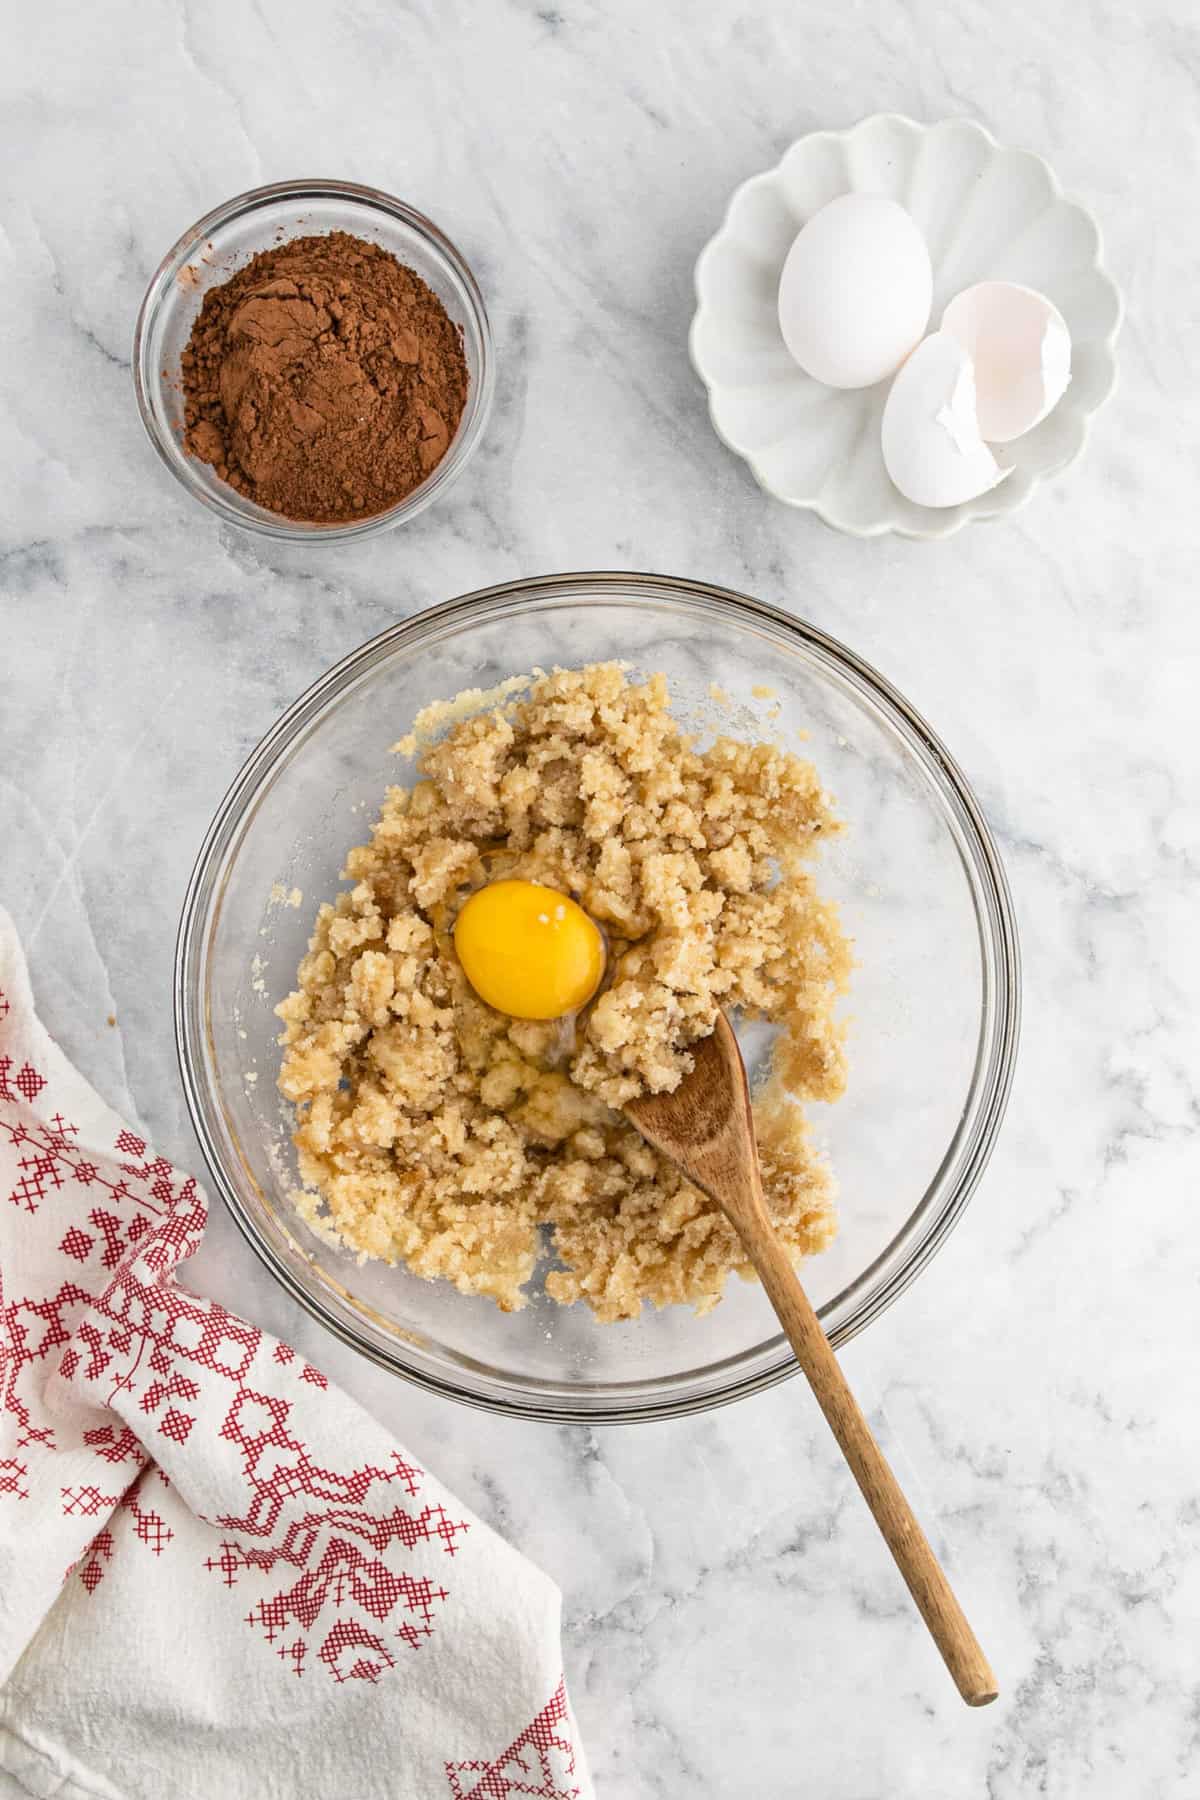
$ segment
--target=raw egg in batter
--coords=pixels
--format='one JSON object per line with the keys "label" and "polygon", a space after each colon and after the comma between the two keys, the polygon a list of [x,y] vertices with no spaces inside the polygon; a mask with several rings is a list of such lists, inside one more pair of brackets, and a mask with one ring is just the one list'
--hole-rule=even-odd
{"label": "raw egg in batter", "polygon": [[546,1022],[581,1009],[595,994],[604,973],[606,954],[604,938],[598,926],[571,898],[553,889],[524,879],[499,880],[476,891],[464,904],[454,927],[455,950],[472,988],[487,1005],[513,1017]]}

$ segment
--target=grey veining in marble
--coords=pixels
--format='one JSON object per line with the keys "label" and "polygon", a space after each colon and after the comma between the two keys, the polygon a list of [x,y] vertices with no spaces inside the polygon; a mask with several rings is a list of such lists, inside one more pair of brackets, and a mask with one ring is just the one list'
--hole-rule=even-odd
{"label": "grey veining in marble", "polygon": [[[1002,1145],[963,1225],[916,1287],[845,1354],[846,1366],[948,1562],[1002,1677],[1002,1701],[974,1715],[957,1702],[799,1385],[699,1419],[601,1434],[510,1424],[423,1398],[323,1338],[256,1266],[218,1213],[194,1279],[304,1347],[564,1586],[570,1681],[605,1800],[785,1800],[1181,1800],[1200,1791],[1196,1137],[1200,1062],[1196,696],[1200,679],[1196,173],[1200,148],[1200,24],[1189,0],[784,5],[562,0],[557,5],[200,0],[84,7],[51,1],[9,12],[0,67],[0,892],[24,935],[46,1023],[99,1088],[179,1163],[198,1165],[175,1070],[169,978],[179,901],[205,824],[242,757],[302,686],[384,624],[454,593],[524,573],[609,565],[705,576],[800,611],[878,664],[932,720],[975,781],[1003,845],[1024,932],[1027,1014],[1021,1066]],[[1128,296],[1119,388],[1083,460],[1015,520],[934,545],[848,541],[767,501],[711,433],[685,351],[692,263],[734,187],[803,131],[884,108],[931,120],[958,111],[1045,155],[1104,222],[1110,266]],[[128,346],[141,289],[169,242],[209,206],[257,182],[316,171],[400,192],[445,225],[478,270],[497,334],[500,392],[484,449],[452,495],[403,532],[352,549],[288,550],[225,530],[178,491],[145,442],[132,399]]]}

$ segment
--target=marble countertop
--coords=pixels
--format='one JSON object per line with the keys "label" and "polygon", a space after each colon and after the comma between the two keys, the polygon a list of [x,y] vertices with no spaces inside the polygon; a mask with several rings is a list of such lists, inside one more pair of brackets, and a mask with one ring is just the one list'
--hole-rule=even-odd
{"label": "marble countertop", "polygon": [[[709,578],[796,610],[861,651],[923,710],[974,780],[1006,855],[1024,937],[1026,1015],[1020,1069],[1000,1147],[964,1223],[914,1289],[845,1351],[845,1364],[946,1560],[1001,1676],[1003,1699],[975,1715],[956,1701],[804,1389],[796,1382],[708,1417],[599,1433],[510,1423],[434,1400],[375,1371],[298,1314],[217,1210],[193,1279],[307,1350],[564,1588],[569,1679],[604,1800],[810,1796],[815,1800],[1159,1800],[1198,1791],[1196,1217],[1200,975],[1194,945],[1199,846],[1194,721],[1200,653],[1196,325],[1200,38],[1188,3],[1125,4],[725,4],[359,4],[108,5],[27,9],[0,73],[0,264],[7,314],[0,349],[0,893],[24,936],[45,1021],[106,1097],[176,1162],[200,1167],[175,1070],[170,984],[176,918],[199,838],[231,775],[280,710],[318,673],[389,622],[463,590],[523,574],[586,567],[646,568]],[[932,545],[852,541],[768,501],[712,434],[685,348],[693,261],[735,186],[803,131],[884,108],[928,119],[972,113],[1003,141],[1038,149],[1097,212],[1128,304],[1119,387],[1083,460],[1012,520]],[[497,405],[484,448],[452,495],[402,532],[350,548],[291,550],[222,528],[174,485],[147,445],[133,403],[128,346],[142,288],[166,247],[194,217],[244,187],[313,170],[382,185],[430,212],[465,249],[488,296],[500,360]]]}

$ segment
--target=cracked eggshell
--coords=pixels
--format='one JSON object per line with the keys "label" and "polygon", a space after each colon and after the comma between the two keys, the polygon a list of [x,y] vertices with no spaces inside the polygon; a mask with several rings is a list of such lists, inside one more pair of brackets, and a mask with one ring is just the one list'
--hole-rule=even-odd
{"label": "cracked eggshell", "polygon": [[884,407],[881,430],[882,452],[888,474],[899,491],[916,504],[934,508],[954,506],[994,488],[1010,471],[1001,467],[984,441],[976,415],[975,377],[970,356],[956,337],[939,330],[920,342],[896,375]]}
{"label": "cracked eggshell", "polygon": [[961,344],[974,364],[978,424],[981,436],[991,443],[1011,442],[1038,424],[1060,400],[1070,381],[1071,341],[1067,326],[1056,306],[1036,290],[1010,283],[989,280],[959,293],[946,307],[940,327]]}
{"label": "cracked eggshell", "polygon": [[910,215],[895,201],[877,192],[851,192],[835,198],[812,215],[792,244],[783,267],[778,286],[778,320],[785,345],[796,362],[813,378],[838,390],[868,387],[892,374],[927,330],[932,302],[932,272],[928,245]]}

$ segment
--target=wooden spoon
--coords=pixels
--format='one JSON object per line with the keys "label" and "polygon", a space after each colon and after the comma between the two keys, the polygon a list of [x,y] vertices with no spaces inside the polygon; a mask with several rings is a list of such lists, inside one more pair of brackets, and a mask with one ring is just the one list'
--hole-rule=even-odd
{"label": "wooden spoon", "polygon": [[811,1387],[918,1608],[965,1702],[978,1707],[995,1700],[998,1690],[992,1670],[938,1562],[857,1403],[765,1208],[746,1073],[733,1028],[722,1012],[712,1035],[693,1046],[695,1068],[673,1092],[649,1096],[627,1104],[625,1114],[643,1137],[721,1206],[743,1243]]}

